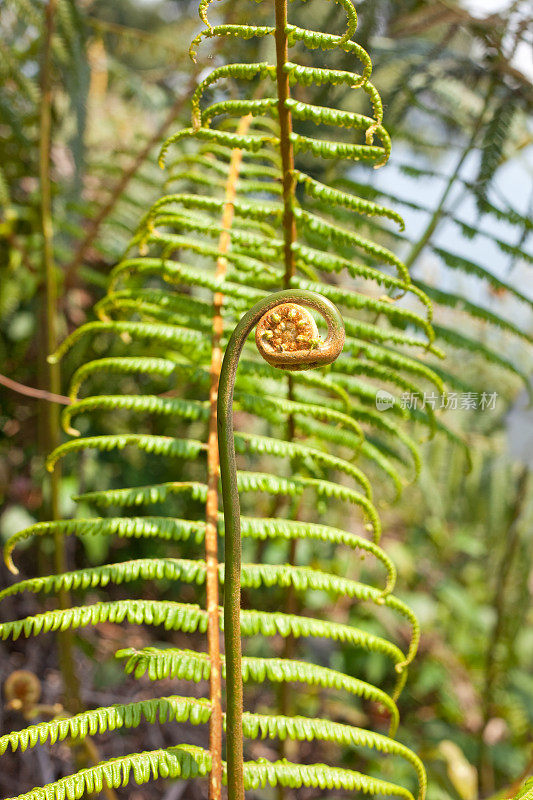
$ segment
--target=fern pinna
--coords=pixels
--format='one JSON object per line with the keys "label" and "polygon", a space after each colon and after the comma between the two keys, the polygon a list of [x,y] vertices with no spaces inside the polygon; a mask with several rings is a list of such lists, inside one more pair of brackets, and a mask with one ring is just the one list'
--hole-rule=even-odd
{"label": "fern pinna", "polygon": [[[420,759],[394,738],[399,722],[397,700],[417,649],[420,629],[413,611],[393,593],[397,571],[380,545],[381,523],[373,498],[372,481],[389,482],[396,496],[420,462],[410,423],[436,428],[432,408],[404,409],[395,394],[430,384],[442,392],[442,382],[423,361],[427,353],[440,354],[433,341],[430,303],[396,255],[360,233],[366,218],[378,216],[402,226],[401,217],[381,205],[324,185],[312,176],[314,157],[382,166],[391,150],[368,54],[352,40],[358,18],[350,0],[340,2],[348,23],[342,36],[307,30],[288,24],[284,0],[276,0],[273,26],[209,25],[205,0],[199,13],[207,28],[193,42],[192,55],[203,39],[221,36],[243,41],[254,36],[275,45],[275,59],[216,67],[200,84],[193,97],[192,126],[169,138],[161,153],[169,159],[168,192],[146,214],[126,256],[112,272],[107,295],[96,307],[98,318],[69,335],[53,359],[72,350],[82,362],[72,378],[62,424],[72,438],[50,455],[49,468],[65,457],[91,451],[106,463],[118,451],[129,474],[142,468],[156,478],[150,485],[94,486],[76,498],[96,515],[37,524],[13,536],[6,546],[6,559],[14,571],[13,550],[24,539],[46,535],[119,537],[149,542],[149,556],[20,581],[4,590],[1,598],[21,592],[85,592],[145,581],[158,581],[161,599],[104,599],[1,624],[3,640],[106,623],[156,626],[167,647],[126,648],[117,653],[133,676],[210,683],[209,698],[173,695],[92,710],[35,725],[0,737],[2,751],[152,724],[175,722],[209,726],[209,748],[177,743],[175,730],[169,747],[112,758],[18,798],[78,798],[101,789],[165,778],[207,777],[213,799],[228,776],[222,750],[221,682],[227,667],[218,652],[221,618],[217,591],[225,576],[216,552],[225,527],[218,505],[218,469],[215,410],[222,349],[243,313],[275,292],[315,293],[340,307],[346,335],[343,354],[325,370],[285,373],[260,358],[251,342],[245,342],[235,386],[237,483],[243,509],[240,634],[246,644],[239,677],[246,690],[242,729],[246,744],[241,789],[316,787],[403,798],[425,798],[426,776]],[[311,86],[347,84],[366,112],[312,105]],[[338,48],[354,57],[354,72],[307,65],[310,59]],[[279,331],[296,323],[275,312],[264,335],[276,349]],[[187,584],[198,587],[198,605],[188,602]],[[379,410],[379,393],[386,388],[386,411]],[[322,347],[314,333],[304,347]],[[396,757],[393,780],[386,756]],[[238,798],[233,763],[232,796]],[[180,646],[187,633],[190,647]]]}

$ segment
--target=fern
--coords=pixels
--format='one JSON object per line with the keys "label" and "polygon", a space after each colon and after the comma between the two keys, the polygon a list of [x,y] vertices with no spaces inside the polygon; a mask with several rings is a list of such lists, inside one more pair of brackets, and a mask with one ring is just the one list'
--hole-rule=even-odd
{"label": "fern", "polygon": [[[32,537],[101,535],[182,543],[186,558],[153,556],[23,580],[5,589],[0,598],[23,592],[96,591],[122,583],[125,593],[144,579],[197,586],[199,604],[207,591],[207,607],[171,600],[111,599],[46,612],[0,625],[2,639],[122,622],[194,634],[193,648],[207,631],[206,650],[153,649],[122,652],[133,675],[210,682],[220,671],[214,642],[223,626],[216,598],[226,573],[213,554],[210,534],[228,535],[213,492],[213,394],[219,377],[212,361],[243,313],[278,289],[314,291],[340,305],[347,335],[344,355],[320,373],[297,372],[288,377],[260,359],[251,342],[246,343],[236,383],[235,406],[245,412],[234,439],[241,463],[236,482],[243,498],[242,533],[249,553],[269,554],[269,541],[290,546],[286,564],[268,564],[259,556],[242,565],[241,582],[252,604],[240,614],[241,637],[260,642],[261,656],[247,655],[242,660],[243,683],[298,684],[346,693],[355,698],[368,727],[370,705],[384,706],[390,719],[389,735],[323,718],[302,717],[298,692],[267,714],[247,713],[242,720],[246,738],[266,736],[279,740],[279,760],[243,762],[245,788],[270,786],[335,788],[406,798],[425,798],[425,772],[418,758],[394,739],[398,723],[397,700],[418,645],[419,627],[413,612],[393,594],[397,571],[380,546],[381,522],[373,496],[372,468],[386,473],[398,492],[407,480],[410,459],[417,472],[420,459],[411,424],[435,428],[431,412],[414,414],[396,400],[387,414],[376,410],[376,393],[385,385],[404,390],[443,386],[440,377],[423,361],[427,353],[442,355],[434,343],[431,301],[393,250],[358,230],[362,220],[404,226],[399,215],[373,200],[316,179],[312,159],[359,161],[379,168],[391,151],[378,91],[371,81],[371,58],[352,40],[357,16],[351,0],[342,0],[347,29],[341,36],[305,30],[286,22],[284,3],[277,2],[274,26],[209,25],[193,42],[193,53],[205,38],[227,37],[241,41],[274,36],[278,61],[218,65],[201,82],[192,97],[192,125],[167,139],[160,156],[169,165],[166,192],[144,215],[122,261],[112,271],[107,294],[96,308],[98,319],[76,329],[50,358],[76,363],[62,425],[72,437],[49,455],[49,470],[61,459],[87,452],[90,459],[139,459],[161,477],[144,486],[88,487],[79,494],[86,518],[37,524],[12,537],[4,550],[9,567],[16,544]],[[67,720],[53,720],[1,739],[0,746],[11,749],[140,723],[160,724],[169,718],[211,726],[210,750],[182,745],[105,762],[20,797],[70,797],[158,777],[209,777],[213,800],[227,772],[216,735],[220,706],[213,681],[209,700],[169,697],[88,711]],[[405,787],[383,780],[371,765],[364,771],[285,759],[285,739],[316,742],[318,758],[328,758],[334,743],[337,752],[356,747],[406,759],[415,772]],[[320,543],[370,556],[358,580],[297,562],[300,541],[313,549]],[[355,678],[335,670],[334,644],[383,660],[383,686],[375,686],[364,670]],[[309,103],[309,86],[349,88],[366,104],[362,112]],[[323,50],[328,59],[338,53],[357,57],[361,72],[311,66],[288,59],[287,48],[299,59],[301,51]],[[327,511],[324,522],[288,518],[303,498]],[[324,639],[331,647],[330,666],[313,664],[312,639]],[[126,509],[139,508],[139,516],[126,516],[88,516],[86,509]],[[340,521],[350,506],[357,512],[357,532],[344,531]],[[262,657],[274,638],[286,643],[280,658]],[[256,493],[275,498],[271,512],[260,516]],[[315,593],[343,603],[318,613]],[[106,422],[108,411],[126,427],[124,433]],[[260,83],[262,95],[251,98],[250,83]],[[206,559],[188,549],[205,544]],[[267,608],[254,608],[259,588]],[[204,23],[209,2],[199,4]],[[286,601],[297,596],[297,614]],[[232,96],[221,93],[229,83]]]}

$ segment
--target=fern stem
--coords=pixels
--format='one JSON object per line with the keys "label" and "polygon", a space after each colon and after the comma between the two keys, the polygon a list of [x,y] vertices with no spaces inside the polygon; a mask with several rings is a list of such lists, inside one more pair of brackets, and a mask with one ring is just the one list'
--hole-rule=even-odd
{"label": "fern stem", "polygon": [[[57,273],[54,257],[50,163],[52,108],[52,40],[54,31],[57,0],[48,0],[45,11],[45,21],[41,76],[39,167],[39,176],[41,199],[40,211],[41,221],[43,264],[45,284],[45,345],[47,354],[54,352],[58,345],[57,307],[58,303]],[[58,636],[59,661],[64,683],[66,705],[70,710],[77,711],[81,708],[78,682],[73,658],[72,633],[65,631]],[[44,447],[48,454],[59,445],[59,409],[57,404],[49,401],[46,406]],[[50,510],[52,519],[59,519],[60,470],[56,468],[50,477]],[[64,539],[59,534],[54,534],[54,567],[57,574],[67,570]],[[60,396],[60,380],[59,365],[49,363],[46,372],[47,391],[52,395]],[[71,605],[68,592],[62,589],[58,595],[59,605],[63,610]]]}
{"label": "fern stem", "polygon": [[278,107],[280,131],[280,148],[282,164],[282,178],[284,211],[283,216],[285,273],[284,286],[288,288],[295,269],[292,245],[296,238],[296,227],[293,209],[293,203],[295,184],[293,173],[294,169],[294,154],[291,140],[292,126],[292,117],[285,101],[290,97],[289,75],[283,70],[288,60],[287,13],[287,0],[275,0],[275,15],[276,29],[275,33],[276,55],[276,73],[278,97]]}
{"label": "fern stem", "polygon": [[[210,674],[210,692],[211,710],[209,739],[212,764],[210,773],[209,800],[218,800],[221,794],[222,780],[222,726],[219,606],[218,545],[218,485],[220,472],[218,450],[217,419],[217,402],[222,356],[220,343],[224,328],[221,312],[225,296],[218,292],[213,297],[213,325],[210,376],[210,411],[207,450],[207,485],[205,547],[206,569],[206,604],[208,615],[207,642],[211,667]],[[221,280],[227,272],[227,261],[225,257],[231,242],[230,231],[233,223],[236,186],[242,160],[242,150],[237,148],[232,151],[229,171],[225,192],[225,203],[222,215],[222,227],[218,247],[220,254],[216,263],[216,277]],[[245,135],[253,116],[247,115],[239,121],[238,135]]]}
{"label": "fern stem", "polygon": [[243,730],[242,726],[243,696],[241,663],[242,659],[240,623],[241,583],[241,544],[240,511],[233,430],[233,395],[238,362],[248,336],[258,322],[272,309],[282,304],[289,303],[304,305],[319,311],[327,323],[329,336],[318,348],[270,354],[269,362],[285,369],[307,369],[333,362],[340,352],[344,342],[344,328],[341,316],[333,304],[314,292],[303,290],[286,290],[271,295],[258,302],[239,321],[227,346],[220,375],[217,414],[219,453],[224,514],[225,536],[224,644],[226,661],[227,777],[229,800],[244,800],[243,751]]}

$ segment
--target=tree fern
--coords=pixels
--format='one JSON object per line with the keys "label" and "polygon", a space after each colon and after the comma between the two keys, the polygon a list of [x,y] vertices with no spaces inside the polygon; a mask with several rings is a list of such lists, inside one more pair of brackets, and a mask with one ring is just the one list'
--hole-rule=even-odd
{"label": "tree fern", "polygon": [[[172,136],[161,151],[168,164],[167,193],[146,212],[125,256],[113,271],[107,295],[97,306],[98,317],[72,333],[51,358],[78,361],[62,423],[73,437],[49,455],[49,468],[89,451],[104,460],[133,453],[158,473],[164,464],[167,479],[142,486],[88,487],[79,494],[84,508],[111,509],[122,516],[98,516],[39,524],[18,533],[5,546],[8,565],[19,542],[30,537],[104,535],[183,544],[186,557],[154,556],[24,580],[4,590],[3,597],[22,592],[87,591],[150,579],[170,585],[172,598],[108,600],[45,612],[0,626],[2,639],[125,621],[194,635],[193,648],[208,631],[206,650],[155,649],[127,653],[126,671],[155,680],[170,676],[192,681],[211,680],[210,700],[164,697],[139,704],[90,710],[65,721],[55,720],[3,738],[0,745],[13,749],[119,726],[176,719],[211,726],[209,750],[183,745],[109,760],[21,797],[82,797],[85,792],[163,777],[209,777],[213,799],[226,775],[216,720],[222,720],[216,680],[225,669],[218,659],[219,608],[218,589],[226,577],[216,555],[217,535],[225,532],[216,497],[218,462],[212,462],[214,406],[220,366],[216,355],[245,311],[277,290],[314,291],[340,306],[346,329],[345,352],[322,373],[294,372],[289,376],[261,360],[251,342],[246,342],[235,389],[235,408],[241,409],[234,441],[240,458],[237,485],[243,501],[242,533],[247,561],[242,565],[241,582],[251,606],[240,613],[240,633],[250,648],[242,659],[242,681],[281,685],[279,706],[269,715],[247,712],[242,721],[245,738],[267,737],[279,740],[279,760],[248,759],[243,764],[244,787],[336,788],[406,798],[425,797],[425,772],[418,758],[394,739],[398,722],[397,700],[418,645],[419,627],[413,612],[393,594],[397,572],[380,545],[381,523],[371,489],[375,470],[385,471],[398,491],[420,459],[411,423],[433,429],[435,420],[428,409],[417,414],[394,403],[387,415],[376,410],[377,391],[388,383],[417,392],[427,386],[442,387],[442,379],[423,362],[427,353],[442,355],[434,343],[430,300],[392,250],[358,231],[362,219],[403,225],[398,214],[371,200],[316,179],[314,160],[359,161],[379,168],[391,152],[380,97],[371,80],[371,62],[365,51],[352,40],[357,15],[351,1],[342,0],[347,30],[341,35],[304,30],[287,22],[284,2],[275,2],[275,24],[264,27],[233,25],[208,26],[202,37],[275,40],[276,59],[215,67],[193,94],[191,127]],[[369,729],[372,704],[385,707],[390,721],[390,734],[299,713],[301,692],[288,702],[286,688],[290,682],[343,692],[354,697]],[[314,546],[322,542],[370,556],[380,571],[363,568],[361,580],[299,563],[299,541]],[[334,743],[348,765],[354,747],[407,759],[414,773],[406,786],[385,781],[374,764],[356,758],[364,771],[321,763],[331,751],[320,742]],[[384,664],[384,686],[375,686],[364,670],[356,677],[336,671],[333,643],[376,655]],[[365,114],[308,102],[311,86],[348,87],[364,99]],[[355,57],[359,72],[307,65],[308,50]],[[284,749],[286,740],[315,742],[317,763],[303,764]],[[275,541],[288,544],[287,564],[262,563]],[[175,586],[187,583],[197,586],[199,605],[176,601]],[[313,663],[313,639],[328,642],[327,665]],[[326,509],[324,521],[307,522],[304,501]],[[311,592],[327,596],[333,605],[319,613]],[[341,518],[356,512],[355,531],[343,530]],[[282,643],[280,657],[266,656],[273,639]],[[231,97],[219,100],[224,82],[231,83]],[[201,2],[200,11],[205,23],[209,3]],[[94,419],[103,420],[104,430],[96,430]],[[115,432],[118,418],[128,430]]]}

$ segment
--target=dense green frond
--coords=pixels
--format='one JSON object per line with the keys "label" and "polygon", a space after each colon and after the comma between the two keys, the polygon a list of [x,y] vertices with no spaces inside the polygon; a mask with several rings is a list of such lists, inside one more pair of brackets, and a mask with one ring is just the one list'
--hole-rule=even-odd
{"label": "dense green frond", "polygon": [[[382,690],[364,681],[344,674],[329,668],[302,661],[277,658],[257,658],[244,656],[242,660],[243,682],[263,683],[267,680],[275,683],[286,682],[295,682],[343,691],[358,697],[383,705],[391,715],[391,736],[396,731],[399,717],[395,702]],[[137,649],[130,648],[116,652],[116,658],[126,658],[125,671],[138,678],[147,673],[152,681],[170,677],[195,681],[208,680],[210,673],[210,663],[207,654],[170,648],[152,648]],[[225,665],[223,660],[222,667],[225,675]]]}
{"label": "dense green frond", "polygon": [[88,377],[108,373],[150,375],[156,375],[164,377],[170,377],[176,368],[175,362],[169,359],[156,357],[109,357],[87,362],[78,368],[71,379],[69,394],[72,403],[77,399],[81,386]]}
{"label": "dense green frond", "polygon": [[[35,536],[110,536],[180,542],[179,555],[206,538],[206,503],[214,467],[203,464],[213,392],[213,321],[220,301],[220,348],[224,348],[235,322],[257,301],[286,286],[315,290],[339,305],[346,325],[345,357],[323,372],[302,371],[288,377],[260,359],[250,340],[246,343],[235,386],[235,407],[257,418],[251,431],[245,414],[236,420],[235,447],[246,467],[236,475],[239,493],[266,493],[277,499],[258,498],[273,518],[241,517],[242,537],[259,541],[279,539],[265,553],[299,542],[298,556],[288,564],[242,563],[241,584],[252,604],[258,592],[273,597],[262,609],[241,609],[241,637],[263,639],[246,644],[257,653],[283,639],[319,639],[370,663],[367,674],[372,677],[372,653],[393,695],[363,680],[326,667],[287,658],[243,658],[242,675],[244,683],[296,683],[346,693],[358,699],[365,717],[368,703],[390,716],[392,737],[398,725],[397,699],[418,644],[419,628],[413,612],[392,593],[396,577],[394,564],[378,545],[381,529],[368,475],[380,470],[401,490],[409,457],[419,469],[419,449],[406,431],[411,421],[434,425],[430,413],[410,413],[396,400],[386,416],[376,410],[377,393],[383,384],[414,392],[425,381],[442,390],[442,380],[422,361],[427,353],[441,355],[433,343],[432,304],[426,293],[412,283],[404,263],[382,242],[406,240],[385,226],[392,222],[404,229],[401,216],[355,186],[326,186],[308,158],[359,160],[376,168],[388,160],[391,144],[378,91],[370,81],[372,63],[364,48],[352,41],[358,17],[352,0],[336,0],[346,17],[346,29],[338,36],[286,25],[292,61],[222,64],[203,71],[192,99],[192,126],[171,135],[160,149],[161,165],[172,147],[172,163],[164,195],[145,213],[122,258],[115,258],[108,289],[95,308],[98,318],[69,335],[49,360],[55,362],[81,342],[89,353],[110,353],[76,369],[62,420],[68,434],[80,436],[74,425],[83,416],[82,432],[104,421],[103,435],[90,435],[63,443],[48,457],[49,470],[66,454],[121,452],[127,476],[153,463],[144,454],[158,456],[154,482],[142,475],[107,491],[90,476],[76,500],[102,508],[124,508],[124,516],[86,518],[34,524],[8,539],[4,555],[10,569],[16,544]],[[113,583],[124,596],[151,581],[162,581],[165,592],[184,583],[203,598],[206,581],[218,573],[201,558],[148,557],[132,559],[23,580],[0,591],[0,600],[24,592],[84,592],[91,599]],[[55,610],[0,625],[0,639],[112,623],[163,626],[180,645],[185,633],[207,634],[209,613],[201,606],[167,601],[126,599]],[[88,711],[70,718],[52,720],[0,738],[0,750],[20,748],[174,719],[199,725],[210,720],[211,702],[172,696]],[[23,796],[29,800],[71,800],[134,781],[141,784],[158,777],[196,777],[210,773],[210,754],[187,745],[108,761]],[[281,709],[272,716],[245,713],[246,736],[314,741],[398,756],[415,769],[423,799],[426,778],[420,761],[392,738],[324,719],[290,718]],[[244,764],[246,789],[268,786],[337,789],[413,800],[412,793],[398,785],[342,767],[261,760]],[[211,678],[210,652],[150,648],[118,651],[129,674],[203,682]],[[340,502],[356,506],[372,539],[331,526],[274,517],[282,507],[294,506],[304,494],[333,520]],[[201,0],[199,10],[207,29],[193,39],[191,57],[204,39],[255,40],[270,59],[272,25],[209,25],[209,0]],[[376,587],[363,583],[376,572],[374,562],[359,581],[334,573],[349,571],[337,551],[338,545],[377,559],[381,569]],[[337,56],[346,69],[314,66],[308,51],[300,65],[297,54],[306,48]],[[296,566],[314,552],[334,551],[333,566]],[[289,84],[304,88],[280,103],[275,93],[281,67]],[[294,594],[316,593],[310,605],[301,597],[301,616],[277,601]],[[165,481],[158,470],[178,458],[179,478],[196,477],[200,480]],[[309,611],[326,596],[339,604],[338,615]],[[127,214],[147,206],[129,189],[123,197]],[[209,630],[224,629],[224,615],[214,602]],[[128,509],[154,504],[155,515],[127,517]],[[290,175],[282,147],[291,148],[297,159]],[[102,163],[101,173],[121,176],[121,165]],[[82,215],[72,204],[78,236],[83,236]],[[307,642],[294,641],[295,652],[314,652]],[[288,215],[295,215],[294,236],[286,236]],[[364,220],[365,233],[354,230],[354,213]],[[119,427],[107,433],[112,414],[119,411]],[[154,188],[153,174],[147,170],[138,179]],[[309,86],[324,86],[322,98],[313,99]],[[403,353],[410,348],[424,348],[419,360]],[[353,102],[339,97],[346,90],[359,90]],[[217,513],[218,535],[224,537],[224,517]],[[179,438],[165,433],[179,420]],[[331,653],[331,665],[342,663],[342,655]],[[125,211],[118,224],[131,231]],[[174,518],[175,509],[198,520]],[[348,71],[356,58],[362,74]],[[337,96],[339,108],[323,104]],[[224,584],[224,567],[218,564],[219,581]]]}
{"label": "dense green frond", "polygon": [[22,635],[28,637],[51,631],[79,628],[106,622],[118,624],[124,621],[134,624],[161,625],[167,630],[205,631],[207,622],[206,613],[196,606],[170,602],[142,600],[121,600],[46,612],[20,620],[0,624],[0,636],[3,641],[9,638],[17,639]]}
{"label": "dense green frond", "polygon": [[[359,469],[349,462],[325,452],[296,442],[289,442],[278,439],[235,431],[235,446],[237,452],[249,452],[260,455],[265,454],[288,459],[300,459],[304,462],[312,461],[327,468],[339,471],[353,478],[364,489],[366,501],[371,500],[372,490],[369,482],[365,475]],[[361,504],[372,519],[375,515],[375,510],[370,503],[362,501]]]}
{"label": "dense green frond", "polygon": [[175,326],[167,326],[159,324],[153,324],[138,322],[120,321],[104,322],[97,321],[87,323],[74,331],[60,346],[56,352],[47,359],[52,363],[58,362],[71,347],[86,335],[93,335],[104,333],[127,334],[136,339],[147,339],[178,347],[183,346],[193,348],[197,352],[205,351],[206,343],[202,335],[196,331]]}
{"label": "dense green frond", "polygon": [[[96,535],[118,536],[120,538],[160,538],[164,540],[182,541],[191,539],[198,543],[204,540],[205,522],[165,517],[147,517],[128,517],[77,519],[38,523],[22,530],[11,536],[4,545],[4,560],[11,572],[17,575],[18,571],[12,560],[12,553],[19,542],[32,537],[58,534],[62,536],[77,535],[75,536]],[[190,483],[186,486],[192,497],[205,501],[207,487],[203,484]]]}
{"label": "dense green frond", "polygon": [[330,767],[324,764],[297,764],[286,761],[270,762],[265,759],[261,759],[255,762],[245,762],[243,767],[245,785],[245,789],[256,789],[268,786],[284,786],[292,788],[299,788],[303,786],[325,789],[343,789],[349,791],[361,791],[365,794],[402,798],[406,800],[414,800],[412,793],[398,785],[364,775],[356,771],[334,767]]}
{"label": "dense green frond", "polygon": [[414,767],[419,783],[419,799],[424,800],[427,781],[425,770],[420,759],[405,746],[386,736],[348,725],[331,722],[327,720],[296,716],[292,717],[264,715],[245,712],[243,716],[243,728],[245,736],[252,738],[289,738],[304,741],[313,741],[317,739],[343,744],[375,749],[379,752],[401,756]]}
{"label": "dense green frond", "polygon": [[140,413],[144,412],[164,416],[175,416],[188,420],[208,419],[208,413],[206,404],[198,401],[179,398],[164,398],[153,395],[105,395],[83,399],[71,404],[62,411],[62,424],[66,432],[77,437],[80,433],[71,427],[72,416],[93,411],[110,410],[126,410]]}
{"label": "dense green frond", "polygon": [[67,797],[71,800],[80,800],[88,793],[100,793],[103,787],[117,788],[126,786],[131,779],[139,786],[159,777],[188,779],[194,777],[207,775],[211,767],[211,755],[206,751],[192,745],[179,745],[171,748],[144,752],[120,757],[103,762],[92,767],[80,770],[76,774],[61,779],[42,788],[38,788],[8,800],[56,800]]}
{"label": "dense green frond", "polygon": [[355,550],[359,549],[371,553],[377,559],[382,562],[387,572],[387,583],[383,593],[389,593],[393,589],[396,578],[396,570],[393,563],[380,547],[358,535],[329,526],[282,519],[241,517],[241,532],[244,537],[263,539],[267,537],[293,539],[293,538],[314,539],[345,545]]}
{"label": "dense green frond", "polygon": [[48,458],[46,464],[48,470],[52,472],[58,460],[70,453],[88,449],[94,449],[105,452],[117,449],[121,450],[129,446],[135,446],[144,452],[176,458],[194,460],[206,449],[206,445],[202,442],[191,440],[183,440],[171,437],[159,436],[153,436],[146,434],[125,434],[119,435],[94,436],[67,442],[61,445],[52,452]]}
{"label": "dense green frond", "polygon": [[38,744],[62,742],[66,739],[75,740],[124,728],[134,728],[138,726],[142,717],[152,724],[157,722],[164,723],[168,721],[187,722],[196,725],[206,723],[210,716],[211,710],[208,700],[174,696],[169,696],[126,704],[120,704],[89,710],[73,716],[58,717],[46,722],[42,722],[0,737],[0,755],[10,747],[13,752],[19,749],[23,751]]}

